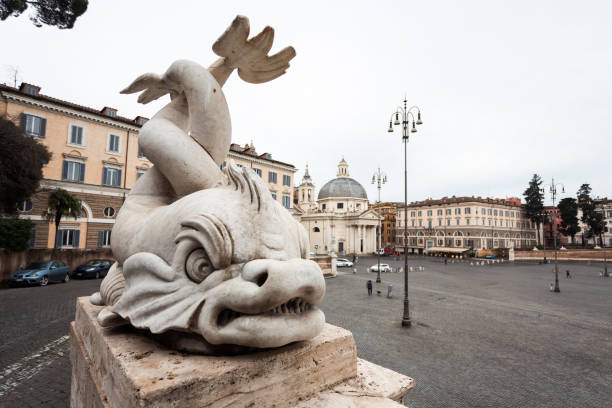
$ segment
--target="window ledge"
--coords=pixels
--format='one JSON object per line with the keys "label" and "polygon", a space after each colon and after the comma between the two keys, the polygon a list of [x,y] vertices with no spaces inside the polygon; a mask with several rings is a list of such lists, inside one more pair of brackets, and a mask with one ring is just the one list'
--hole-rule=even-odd
{"label": "window ledge", "polygon": [[118,167],[123,167],[124,165],[124,163],[111,161],[107,160],[102,160],[103,164],[106,165]]}
{"label": "window ledge", "polygon": [[[62,157],[72,159],[84,161],[87,160],[87,157],[74,154],[66,153],[62,153]],[[79,146],[75,146],[73,147],[77,147]]]}
{"label": "window ledge", "polygon": [[86,149],[86,146],[82,144],[78,144],[66,143],[67,146],[73,147],[81,149]]}

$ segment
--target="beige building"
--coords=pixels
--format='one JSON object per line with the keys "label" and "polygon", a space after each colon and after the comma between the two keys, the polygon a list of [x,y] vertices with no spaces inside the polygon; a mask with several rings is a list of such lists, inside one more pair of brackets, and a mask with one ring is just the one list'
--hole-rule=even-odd
{"label": "beige building", "polygon": [[[138,145],[138,132],[147,119],[139,116],[132,119],[119,116],[117,110],[109,107],[98,110],[47,96],[40,93],[40,87],[23,82],[18,89],[0,84],[0,114],[13,120],[29,135],[44,144],[52,154],[52,158],[43,168],[43,179],[40,184],[40,191],[19,206],[19,216],[33,220],[36,226],[30,246],[38,248],[54,247],[56,242],[61,248],[97,248],[110,246],[112,226],[126,196],[142,174],[152,167],[152,163],[144,156]],[[292,179],[296,167],[273,159],[270,154],[257,155],[254,148],[232,145],[228,156],[240,165],[251,167],[262,176],[279,202],[291,208]],[[82,200],[82,216],[77,219],[63,218],[57,238],[53,223],[48,222],[42,215],[47,208],[49,194],[58,187],[66,190]]]}
{"label": "beige building", "polygon": [[294,213],[308,232],[311,252],[319,254],[335,253],[341,255],[353,254],[358,255],[374,253],[376,246],[376,230],[380,217],[376,212],[370,209],[366,192],[360,183],[349,177],[348,164],[344,159],[339,163],[336,177],[328,182],[320,189],[316,202],[314,198],[315,187],[310,177],[307,167],[301,184],[297,188],[297,202]]}
{"label": "beige building", "polygon": [[[436,200],[428,200],[410,203],[407,210],[408,246],[409,251],[419,253],[454,248],[456,252],[469,249],[518,248],[533,248],[536,244],[536,227],[526,218],[519,199],[497,199],[474,197],[453,197]],[[404,206],[398,206],[396,232],[396,248],[403,252],[405,219]]]}
{"label": "beige building", "polygon": [[274,199],[281,203],[285,207],[289,209],[293,207],[293,182],[296,169],[293,165],[272,159],[272,155],[269,153],[258,154],[252,144],[241,147],[237,144],[231,144],[228,155],[228,159],[234,160],[238,165],[248,167],[254,170],[266,183]]}

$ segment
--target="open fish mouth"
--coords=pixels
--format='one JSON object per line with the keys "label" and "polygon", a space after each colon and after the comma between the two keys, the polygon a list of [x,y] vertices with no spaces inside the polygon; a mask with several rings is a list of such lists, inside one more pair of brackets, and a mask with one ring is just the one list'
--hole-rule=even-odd
{"label": "open fish mouth", "polygon": [[256,316],[279,316],[300,315],[306,313],[314,308],[312,304],[299,297],[296,297],[265,312],[254,314],[249,314],[236,311],[227,308],[222,310],[219,314],[216,321],[218,327],[220,328],[243,316],[253,317]]}

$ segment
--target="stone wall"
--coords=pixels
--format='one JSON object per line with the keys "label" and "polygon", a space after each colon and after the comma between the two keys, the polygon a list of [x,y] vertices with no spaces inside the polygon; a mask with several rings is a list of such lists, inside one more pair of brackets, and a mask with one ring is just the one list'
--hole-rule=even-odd
{"label": "stone wall", "polygon": [[70,266],[71,271],[79,265],[91,259],[113,259],[111,248],[102,248],[93,250],[77,249],[31,249],[20,252],[6,252],[0,249],[0,287],[6,287],[8,279],[14,271],[32,261],[52,259],[63,261]]}
{"label": "stone wall", "polygon": [[[604,253],[603,249],[588,249],[584,250],[580,249],[570,249],[566,250],[558,250],[558,259],[567,260],[604,260]],[[542,260],[545,256],[549,261],[554,259],[554,250],[545,250],[535,251],[531,250],[527,251],[515,250],[515,259],[519,260],[524,259],[524,260],[533,259]],[[612,251],[609,247],[606,252],[609,260],[612,256]]]}
{"label": "stone wall", "polygon": [[336,276],[337,272],[336,271],[336,259],[337,259],[335,255],[331,256],[332,255],[316,255],[309,258],[317,263],[322,271],[325,277],[329,277]]}

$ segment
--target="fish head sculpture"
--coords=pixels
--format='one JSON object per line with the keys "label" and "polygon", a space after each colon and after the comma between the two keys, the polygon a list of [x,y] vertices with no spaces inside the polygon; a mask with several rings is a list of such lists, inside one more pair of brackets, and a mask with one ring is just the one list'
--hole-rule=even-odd
{"label": "fish head sculpture", "polygon": [[230,148],[231,132],[230,114],[222,87],[233,71],[248,83],[266,83],[284,74],[296,53],[293,47],[286,47],[274,55],[269,55],[275,32],[270,26],[249,39],[249,20],[238,15],[213,46],[213,50],[220,58],[207,68],[188,60],[174,61],[164,74],[144,73],[121,92],[127,94],[141,92],[137,101],[147,103],[169,94],[171,100],[141,127],[138,137],[138,145],[153,165],[134,185],[118,213],[112,232],[112,250],[116,261],[100,286],[100,291],[90,297],[92,303],[104,307],[98,314],[98,322],[105,327],[127,324],[146,330],[177,349],[208,353],[240,352],[257,348],[277,347],[316,336],[324,328],[324,314],[317,307],[325,295],[325,282],[319,266],[307,257],[309,245],[305,230],[272,196],[262,179],[251,169],[231,164],[220,170]]}
{"label": "fish head sculpture", "polygon": [[193,193],[152,212],[144,226],[133,238],[133,254],[122,264],[126,288],[112,310],[136,327],[148,329],[153,333],[176,331],[196,333],[212,346],[226,344],[259,348],[277,347],[296,341],[312,338],[322,330],[325,321],[323,312],[317,306],[325,295],[325,282],[318,264],[308,259],[308,240],[305,230],[272,196],[260,177],[250,169],[230,164],[225,168],[224,179],[215,187]]}

